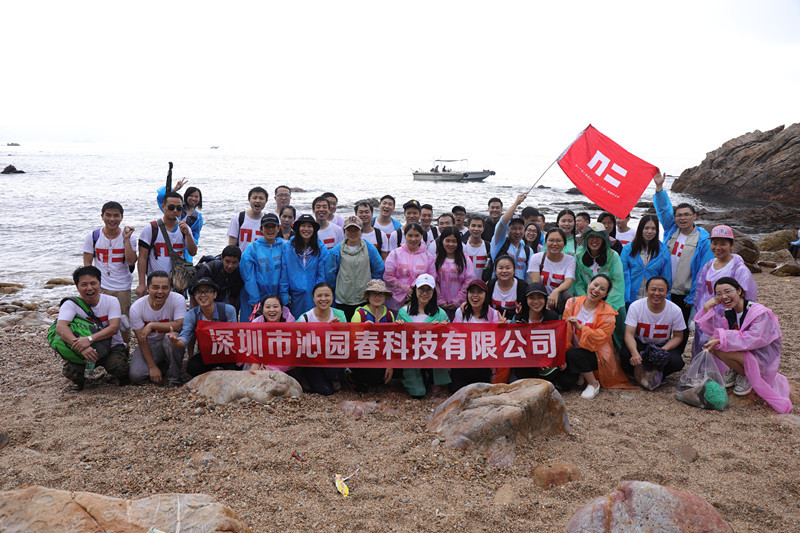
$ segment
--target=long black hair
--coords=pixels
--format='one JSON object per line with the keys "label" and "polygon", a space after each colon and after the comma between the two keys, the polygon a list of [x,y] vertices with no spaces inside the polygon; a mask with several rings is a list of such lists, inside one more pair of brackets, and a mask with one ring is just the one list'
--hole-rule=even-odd
{"label": "long black hair", "polygon": [[455,238],[457,243],[457,247],[454,253],[454,258],[459,274],[463,273],[465,266],[465,257],[463,251],[463,244],[461,240],[461,234],[459,230],[452,226],[443,229],[439,237],[441,245],[437,247],[436,254],[435,267],[437,274],[447,257],[443,242],[445,238],[451,236]]}
{"label": "long black hair", "polygon": [[[541,243],[541,239],[542,235],[541,230],[535,222],[531,222],[526,224],[523,231],[523,242],[528,246],[534,250],[534,252],[538,252]],[[527,231],[527,229],[532,226],[536,229],[536,237],[531,241],[527,241],[525,238],[525,234]]]}
{"label": "long black hair", "polygon": [[[408,302],[408,315],[417,315],[418,311],[419,301],[417,295],[417,287],[413,285]],[[434,286],[432,298],[424,308],[426,315],[431,316],[435,316],[438,312],[439,308],[437,303],[438,299],[437,293]]]}
{"label": "long black hair", "polygon": [[566,208],[559,212],[556,221],[557,226],[561,217],[565,215],[571,215],[573,218],[573,223],[574,221],[573,228],[571,234],[573,238],[577,235],[576,226],[576,214],[570,209]]}
{"label": "long black hair", "polygon": [[[660,252],[659,229],[659,223],[656,215],[648,214],[642,217],[639,223],[633,240],[631,244],[631,256],[637,255],[645,248],[650,257],[656,257]],[[646,243],[643,236],[643,232],[647,222],[654,222],[656,229],[656,234],[650,242]]]}
{"label": "long black hair", "polygon": [[745,290],[741,286],[737,280],[732,277],[722,277],[717,280],[714,284],[714,290],[716,290],[716,287],[721,284],[727,284],[733,286],[737,291],[741,291],[741,298],[744,299],[746,298]]}
{"label": "long black hair", "polygon": [[[608,257],[608,240],[598,233],[600,232],[592,231],[585,236],[583,246],[584,252],[581,258],[582,263],[587,267],[591,267],[594,262],[595,262],[602,267],[606,264]],[[588,239],[594,236],[600,238],[602,242],[598,255],[593,258],[589,251],[588,243]]]}
{"label": "long black hair", "polygon": [[[280,296],[275,294],[271,294],[262,299],[259,304],[259,309],[256,310],[254,318],[259,316],[263,316],[264,307],[268,299],[276,299],[281,306],[281,311],[283,312],[284,305]],[[278,322],[285,322],[286,318],[281,314]],[[265,321],[266,323],[266,316]]]}
{"label": "long black hair", "polygon": [[[309,222],[302,222],[304,223],[308,223],[312,225],[313,232],[308,243],[305,243],[298,231],[295,235],[292,239],[292,243],[295,251],[298,255],[302,255],[306,248],[311,248],[312,252],[312,255],[320,255],[320,250],[318,240],[318,228]],[[298,230],[301,229],[298,225]]]}
{"label": "long black hair", "polygon": [[469,301],[469,292],[475,289],[481,290],[485,295],[478,319],[488,319],[488,312],[490,305],[490,294],[480,286],[474,285],[468,288],[467,295],[467,305],[462,317],[466,323],[473,315],[473,308]]}

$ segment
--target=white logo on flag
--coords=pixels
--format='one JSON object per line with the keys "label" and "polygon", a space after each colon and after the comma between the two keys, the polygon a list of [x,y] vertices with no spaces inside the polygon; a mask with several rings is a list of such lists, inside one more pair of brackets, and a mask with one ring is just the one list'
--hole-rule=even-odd
{"label": "white logo on flag", "polygon": [[[589,168],[594,170],[596,174],[615,187],[620,185],[620,180],[610,174],[603,175],[607,168],[611,162],[610,159],[598,150],[588,164]],[[615,172],[620,178],[625,177],[627,173],[627,170],[614,163],[615,164],[611,164],[611,171]],[[598,168],[592,168],[596,166]]]}

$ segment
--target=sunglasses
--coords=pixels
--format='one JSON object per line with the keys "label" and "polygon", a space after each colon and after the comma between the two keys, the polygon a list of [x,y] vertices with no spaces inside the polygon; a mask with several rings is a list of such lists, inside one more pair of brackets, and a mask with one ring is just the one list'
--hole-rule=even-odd
{"label": "sunglasses", "polygon": [[167,210],[172,211],[180,210],[182,209],[182,205],[178,205],[172,204],[166,206]]}

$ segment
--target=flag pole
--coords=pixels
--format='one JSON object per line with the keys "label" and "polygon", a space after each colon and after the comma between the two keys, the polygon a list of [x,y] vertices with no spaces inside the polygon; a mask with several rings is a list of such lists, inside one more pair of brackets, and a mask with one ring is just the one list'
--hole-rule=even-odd
{"label": "flag pole", "polygon": [[561,158],[561,154],[559,157],[555,159],[539,177],[529,189],[525,194],[529,194],[531,191],[538,183],[551,167]]}

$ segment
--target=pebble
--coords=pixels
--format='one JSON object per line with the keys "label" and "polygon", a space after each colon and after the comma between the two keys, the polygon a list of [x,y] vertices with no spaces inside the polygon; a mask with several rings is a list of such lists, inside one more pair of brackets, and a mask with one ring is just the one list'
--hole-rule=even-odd
{"label": "pebble", "polygon": [[438,439],[434,439],[431,444],[435,447],[440,445],[440,439],[436,438]]}
{"label": "pebble", "polygon": [[203,413],[203,410],[200,406],[193,411],[195,413],[193,414],[198,414],[198,415]]}

